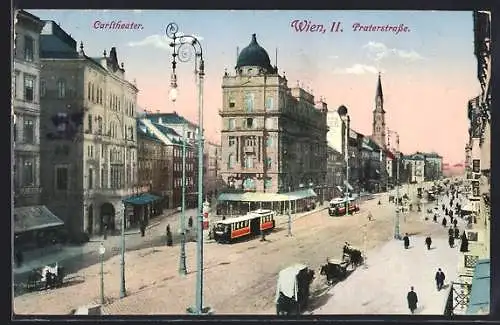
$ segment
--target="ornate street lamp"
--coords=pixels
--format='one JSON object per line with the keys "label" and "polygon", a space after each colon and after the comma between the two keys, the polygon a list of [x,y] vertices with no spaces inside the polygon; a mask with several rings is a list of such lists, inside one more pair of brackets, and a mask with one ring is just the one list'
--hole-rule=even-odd
{"label": "ornate street lamp", "polygon": [[194,58],[195,68],[195,72],[198,77],[198,130],[197,134],[198,150],[198,205],[197,228],[197,270],[196,293],[196,304],[194,308],[188,308],[188,312],[199,315],[208,313],[209,308],[203,308],[203,152],[204,143],[203,134],[203,100],[204,68],[203,49],[197,37],[190,35],[186,35],[179,33],[179,29],[177,24],[173,22],[167,25],[166,30],[166,36],[173,41],[169,44],[172,49],[172,70],[170,100],[175,101],[177,97],[177,80],[176,71],[177,61],[182,62],[187,62]]}
{"label": "ornate street lamp", "polygon": [[400,212],[399,203],[400,175],[400,164],[401,154],[399,150],[399,134],[395,131],[388,129],[387,130],[389,136],[392,133],[396,135],[396,163],[397,161],[396,168],[396,210],[394,230],[394,238],[397,239],[401,239],[400,228]]}

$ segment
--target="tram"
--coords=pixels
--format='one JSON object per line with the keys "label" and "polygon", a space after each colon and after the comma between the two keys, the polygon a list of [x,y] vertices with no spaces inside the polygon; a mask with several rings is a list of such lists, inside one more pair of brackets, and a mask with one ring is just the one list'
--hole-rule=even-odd
{"label": "tram", "polygon": [[352,214],[359,211],[359,206],[354,202],[355,198],[333,198],[329,203],[329,215],[332,216],[342,216],[346,214],[346,200],[349,200],[348,207],[349,214]]}
{"label": "tram", "polygon": [[230,243],[236,240],[259,235],[263,232],[266,233],[271,232],[275,227],[275,211],[264,209],[259,209],[248,213],[245,215],[220,221],[215,225],[214,238],[218,243]]}

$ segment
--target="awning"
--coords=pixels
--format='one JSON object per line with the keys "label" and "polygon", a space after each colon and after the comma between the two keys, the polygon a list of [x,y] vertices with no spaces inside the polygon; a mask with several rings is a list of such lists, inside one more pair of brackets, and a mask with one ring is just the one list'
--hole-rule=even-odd
{"label": "awning", "polygon": [[475,212],[477,211],[476,207],[473,205],[469,203],[470,204],[467,204],[463,207],[461,209],[462,211]]}
{"label": "awning", "polygon": [[289,200],[288,196],[281,194],[273,193],[251,192],[245,193],[222,193],[219,195],[217,200],[220,202],[222,201],[245,202],[274,202],[287,201]]}
{"label": "awning", "polygon": [[469,303],[466,314],[469,315],[485,314],[489,314],[490,308],[490,288],[491,284],[490,277],[490,271],[491,267],[489,259],[478,260],[474,270],[473,277],[471,285],[471,290],[469,299]]}
{"label": "awning", "polygon": [[288,193],[287,192],[288,200],[295,200],[307,198],[312,197],[316,197],[317,195],[313,189],[304,189],[306,190],[301,190]]}
{"label": "awning", "polygon": [[14,233],[21,233],[34,230],[47,228],[59,226],[63,226],[64,222],[55,215],[45,206],[41,205],[37,206],[31,206],[14,208]]}
{"label": "awning", "polygon": [[147,193],[143,193],[143,194],[132,196],[122,201],[125,202],[123,203],[134,205],[145,205],[160,199],[160,197]]}

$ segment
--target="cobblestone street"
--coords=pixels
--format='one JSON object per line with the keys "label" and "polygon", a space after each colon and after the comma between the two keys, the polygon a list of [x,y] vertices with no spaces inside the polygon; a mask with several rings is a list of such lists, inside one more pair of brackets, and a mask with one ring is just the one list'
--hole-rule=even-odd
{"label": "cobblestone street", "polygon": [[[267,314],[275,312],[274,303],[276,276],[280,269],[297,262],[306,263],[317,271],[317,279],[313,285],[316,292],[325,290],[324,280],[319,275],[319,267],[328,256],[340,256],[343,242],[348,241],[357,247],[363,247],[363,235],[360,229],[366,223],[368,234],[366,247],[369,251],[393,238],[394,206],[386,203],[377,206],[378,199],[363,202],[361,213],[346,217],[329,217],[325,209],[295,220],[293,224],[293,237],[287,237],[287,225],[279,222],[277,228],[263,243],[256,239],[231,245],[205,244],[205,279],[204,295],[206,304],[214,308],[217,314]],[[194,302],[195,282],[195,243],[188,243],[187,248],[188,276],[182,277],[178,276],[179,247],[158,247],[144,249],[127,253],[126,265],[128,297],[118,300],[119,286],[119,257],[113,257],[105,262],[105,290],[108,303],[104,308],[106,314],[184,314],[186,308]],[[84,282],[59,289],[22,295],[15,298],[15,312],[21,314],[66,314],[75,308],[97,302],[99,295],[99,265],[94,265],[78,272]],[[407,221],[401,223],[401,231],[413,234],[428,233],[439,234],[445,231],[423,219],[421,214],[414,213],[407,216]],[[368,223],[367,215],[370,211],[374,219]],[[320,308],[313,301],[311,308]],[[386,196],[380,200],[387,203]]]}

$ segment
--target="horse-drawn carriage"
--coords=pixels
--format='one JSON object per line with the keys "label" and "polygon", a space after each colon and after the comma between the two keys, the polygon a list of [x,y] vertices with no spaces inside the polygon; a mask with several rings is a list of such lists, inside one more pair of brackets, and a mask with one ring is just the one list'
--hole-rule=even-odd
{"label": "horse-drawn carriage", "polygon": [[303,264],[296,264],[279,271],[276,293],[276,307],[277,315],[300,315],[302,311],[307,305],[309,297],[310,286],[314,278],[314,271],[309,269],[309,267]]}
{"label": "horse-drawn carriage", "polygon": [[45,266],[41,268],[35,269],[32,270],[28,277],[27,286],[27,291],[35,291],[43,289],[49,289],[61,287],[64,281],[65,273],[64,267],[59,266],[57,262],[54,264]]}
{"label": "horse-drawn carriage", "polygon": [[364,263],[364,258],[361,250],[351,246],[347,242],[343,249],[342,260],[327,258],[327,263],[321,267],[320,275],[326,275],[328,284],[332,284],[336,281],[340,281],[344,279],[349,271],[353,271],[356,267]]}

